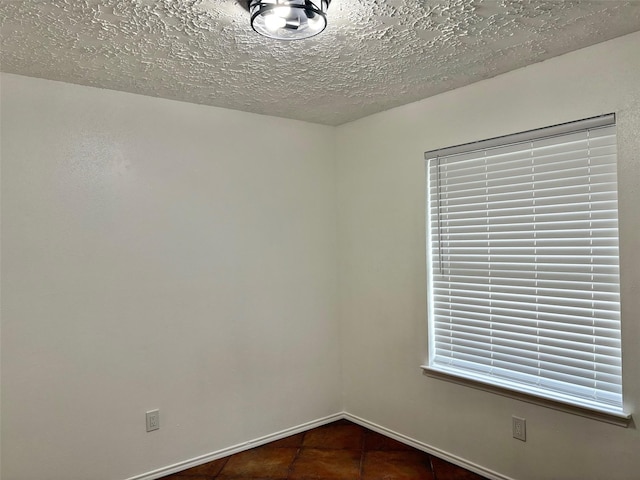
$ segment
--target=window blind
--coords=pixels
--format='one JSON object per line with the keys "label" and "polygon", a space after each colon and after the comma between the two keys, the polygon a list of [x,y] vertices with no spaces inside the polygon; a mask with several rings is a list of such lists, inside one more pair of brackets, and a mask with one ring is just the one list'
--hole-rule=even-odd
{"label": "window blind", "polygon": [[622,397],[616,159],[616,129],[613,115],[585,121],[489,141],[484,148],[479,143],[447,155],[437,155],[427,161],[427,195],[430,367],[446,373],[595,410],[622,415]]}

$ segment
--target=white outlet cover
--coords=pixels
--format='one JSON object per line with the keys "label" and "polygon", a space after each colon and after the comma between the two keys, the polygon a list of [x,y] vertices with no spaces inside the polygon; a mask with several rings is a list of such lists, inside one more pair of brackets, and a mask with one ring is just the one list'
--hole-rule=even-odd
{"label": "white outlet cover", "polygon": [[146,431],[149,432],[157,430],[160,428],[159,419],[159,411],[158,409],[146,412]]}
{"label": "white outlet cover", "polygon": [[526,442],[526,420],[523,418],[512,416],[512,430],[513,438]]}

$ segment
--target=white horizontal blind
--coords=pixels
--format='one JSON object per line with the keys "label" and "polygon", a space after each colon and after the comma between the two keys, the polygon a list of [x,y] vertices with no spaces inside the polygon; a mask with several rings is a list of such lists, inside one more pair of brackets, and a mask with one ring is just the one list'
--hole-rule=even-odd
{"label": "white horizontal blind", "polygon": [[615,124],[547,137],[544,130],[538,131],[540,138],[514,144],[506,136],[501,146],[428,160],[428,236],[430,323],[430,367],[451,374],[610,413],[622,413],[621,357]]}

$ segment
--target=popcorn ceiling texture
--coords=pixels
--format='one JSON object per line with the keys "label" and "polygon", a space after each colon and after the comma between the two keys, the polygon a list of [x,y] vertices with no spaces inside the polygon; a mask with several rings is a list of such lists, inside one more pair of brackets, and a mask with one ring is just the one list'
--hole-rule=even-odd
{"label": "popcorn ceiling texture", "polygon": [[302,41],[280,42],[259,36],[249,26],[249,15],[241,0],[0,0],[1,51],[0,68],[6,72],[326,124],[336,125],[459,87],[612,38],[640,30],[640,1],[455,0],[333,0],[329,10],[329,27],[322,35]]}

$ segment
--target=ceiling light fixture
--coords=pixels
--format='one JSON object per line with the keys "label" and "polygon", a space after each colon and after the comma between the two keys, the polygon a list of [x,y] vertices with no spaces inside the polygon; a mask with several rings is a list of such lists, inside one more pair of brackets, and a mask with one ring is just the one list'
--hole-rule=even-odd
{"label": "ceiling light fixture", "polygon": [[250,0],[249,7],[252,28],[261,35],[280,40],[294,40],[308,38],[316,35],[323,31],[327,25],[326,12],[332,0]]}

